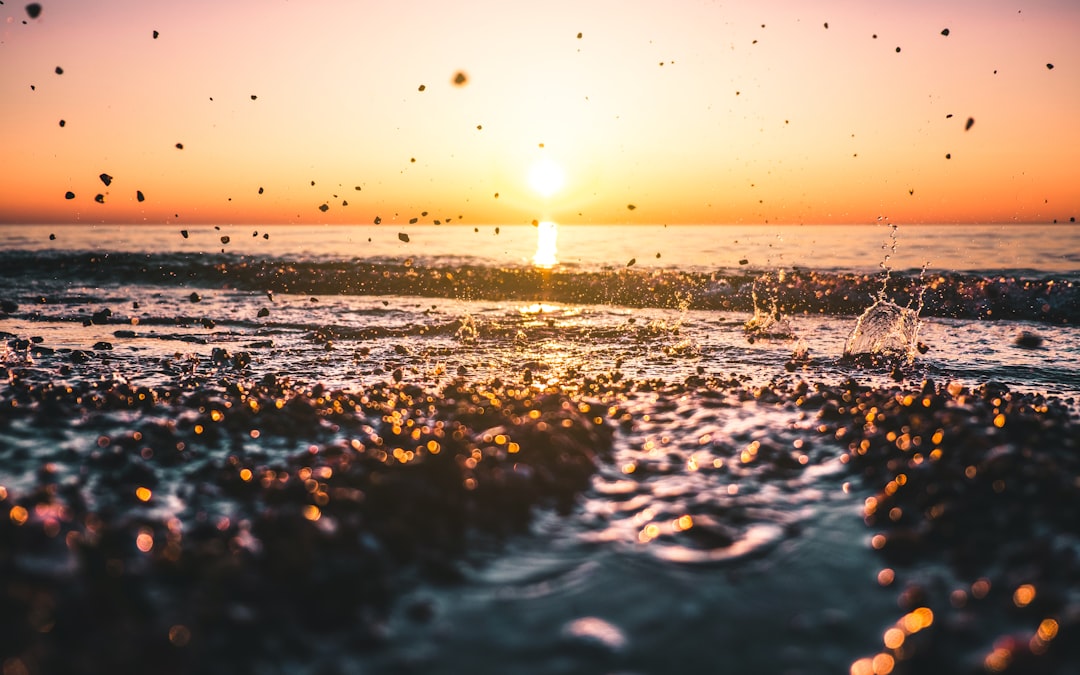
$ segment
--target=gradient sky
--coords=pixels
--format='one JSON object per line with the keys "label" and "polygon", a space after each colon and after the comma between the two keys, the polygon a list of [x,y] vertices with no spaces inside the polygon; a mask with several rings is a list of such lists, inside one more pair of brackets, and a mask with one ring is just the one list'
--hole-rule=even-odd
{"label": "gradient sky", "polygon": [[[434,221],[513,224],[548,219],[564,223],[758,223],[907,222],[1046,222],[1080,215],[1080,4],[1074,0],[897,0],[702,2],[555,0],[543,3],[319,0],[150,3],[139,0],[46,0],[33,20],[18,0],[0,6],[0,222],[347,223]],[[563,190],[544,198],[527,181],[531,165],[550,158],[566,172]]]}

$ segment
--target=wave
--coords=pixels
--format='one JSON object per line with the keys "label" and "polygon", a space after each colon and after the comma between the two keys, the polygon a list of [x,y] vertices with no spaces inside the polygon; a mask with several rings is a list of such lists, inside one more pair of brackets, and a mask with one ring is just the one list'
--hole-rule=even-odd
{"label": "wave", "polygon": [[[754,287],[764,274],[759,270],[585,269],[568,267],[492,266],[428,259],[315,261],[227,254],[34,252],[0,251],[0,277],[8,303],[57,302],[46,294],[73,287],[158,286],[185,288],[221,288],[264,292],[321,295],[390,295],[496,301],[519,301],[754,312]],[[857,315],[882,294],[896,304],[915,307],[921,301],[921,315],[962,319],[1017,320],[1063,324],[1080,323],[1080,278],[1034,271],[993,274],[892,272],[884,285],[881,274],[794,269],[770,276],[767,301],[783,314]]]}

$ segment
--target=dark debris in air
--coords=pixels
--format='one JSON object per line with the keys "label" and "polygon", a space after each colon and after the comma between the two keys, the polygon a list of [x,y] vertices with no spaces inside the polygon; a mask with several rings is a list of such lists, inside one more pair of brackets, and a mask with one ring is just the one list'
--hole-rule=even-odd
{"label": "dark debris in air", "polygon": [[65,199],[66,199],[70,200],[75,198],[75,193],[71,191],[67,191],[65,194]]}
{"label": "dark debris in air", "polygon": [[1048,70],[1052,70],[1054,68],[1054,64],[1052,63],[1047,63],[1046,66]]}
{"label": "dark debris in air", "polygon": [[111,184],[113,177],[105,173],[99,175],[100,180],[107,186]]}
{"label": "dark debris in air", "polygon": [[152,35],[153,39],[157,39],[159,36],[159,31],[155,30],[152,33]]}
{"label": "dark debris in air", "polygon": [[186,230],[181,230],[180,232],[183,238],[186,239],[189,237],[189,232]]}
{"label": "dark debris in air", "polygon": [[41,14],[42,8],[39,3],[31,3],[26,5],[25,9],[27,13],[31,19],[36,19]]}
{"label": "dark debris in air", "polygon": [[626,263],[626,267],[631,267],[636,264],[636,258],[632,258]]}
{"label": "dark debris in air", "polygon": [[418,91],[421,92],[425,91],[426,87],[426,85],[422,84],[418,86]]}
{"label": "dark debris in air", "polygon": [[318,207],[320,211],[326,213],[329,209],[329,208],[328,204],[324,203]]}
{"label": "dark debris in air", "polygon": [[965,131],[970,130],[974,124],[975,122],[974,118],[973,117],[969,117],[966,122],[965,127]]}
{"label": "dark debris in air", "polygon": [[408,234],[403,232],[399,232],[397,236],[400,241],[407,243],[411,240]]}
{"label": "dark debris in air", "polygon": [[949,36],[950,32],[950,28],[944,28],[941,32],[942,37],[943,36]]}
{"label": "dark debris in air", "polygon": [[178,143],[175,144],[176,149],[182,150],[184,148],[183,144],[178,142]]}
{"label": "dark debris in air", "polygon": [[145,201],[145,197],[141,190],[137,190],[136,193],[136,197],[138,202],[142,202]]}
{"label": "dark debris in air", "polygon": [[62,75],[64,71],[62,67],[58,66],[55,69],[55,73],[58,75]]}
{"label": "dark debris in air", "polygon": [[66,126],[66,122],[64,119],[60,119],[62,120],[59,120],[59,126],[62,128]]}
{"label": "dark debris in air", "polygon": [[637,208],[636,205],[631,203],[627,205],[627,209],[630,210],[634,210]]}
{"label": "dark debris in air", "polygon": [[229,244],[231,240],[230,236],[226,235],[222,235],[220,238],[221,243],[225,245]]}
{"label": "dark debris in air", "polygon": [[95,202],[99,203],[100,204],[104,204],[105,199],[104,195],[99,193],[94,198]]}
{"label": "dark debris in air", "polygon": [[374,220],[374,224],[378,225],[381,224],[382,221],[380,216],[376,216]]}
{"label": "dark debris in air", "polygon": [[468,80],[467,75],[462,71],[458,71],[455,75],[452,81],[454,85],[458,86],[462,86],[466,84]]}

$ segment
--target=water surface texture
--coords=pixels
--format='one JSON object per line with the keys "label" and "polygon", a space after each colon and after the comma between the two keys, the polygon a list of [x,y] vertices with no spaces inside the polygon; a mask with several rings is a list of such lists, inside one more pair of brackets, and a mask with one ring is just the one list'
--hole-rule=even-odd
{"label": "water surface texture", "polygon": [[[0,658],[35,672],[393,672],[1070,673],[1080,667],[1080,563],[1075,524],[1080,506],[1080,229],[1068,225],[958,226],[501,227],[385,225],[364,227],[7,226],[0,229],[0,605],[5,621]],[[900,316],[903,349],[878,350],[865,334],[851,340],[860,316],[880,300]]]}

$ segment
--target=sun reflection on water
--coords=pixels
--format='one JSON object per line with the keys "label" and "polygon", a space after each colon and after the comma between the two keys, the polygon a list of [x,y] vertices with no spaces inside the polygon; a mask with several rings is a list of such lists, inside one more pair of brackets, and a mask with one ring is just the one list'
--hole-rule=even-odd
{"label": "sun reflection on water", "polygon": [[534,266],[546,269],[550,269],[559,264],[557,256],[557,223],[550,221],[540,221],[537,226],[537,248],[532,260]]}

